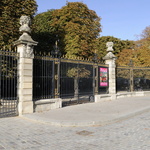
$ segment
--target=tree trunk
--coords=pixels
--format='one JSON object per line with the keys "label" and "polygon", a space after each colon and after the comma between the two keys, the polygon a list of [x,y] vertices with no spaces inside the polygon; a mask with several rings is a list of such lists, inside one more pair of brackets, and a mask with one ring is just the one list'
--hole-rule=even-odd
{"label": "tree trunk", "polygon": [[78,98],[79,91],[78,84],[78,77],[75,77],[74,80],[74,97],[76,101]]}

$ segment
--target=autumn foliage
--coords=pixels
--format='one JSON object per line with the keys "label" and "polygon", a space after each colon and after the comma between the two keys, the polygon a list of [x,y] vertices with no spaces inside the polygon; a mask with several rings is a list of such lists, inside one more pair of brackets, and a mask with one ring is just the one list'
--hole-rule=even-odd
{"label": "autumn foliage", "polygon": [[4,46],[9,47],[13,42],[19,38],[19,18],[23,15],[27,15],[31,17],[32,19],[37,9],[36,1],[34,0],[1,0],[0,3],[0,48],[2,48]]}
{"label": "autumn foliage", "polygon": [[68,2],[67,5],[53,12],[53,22],[52,27],[57,27],[57,31],[60,41],[61,48],[66,55],[79,56],[85,57],[89,57],[93,56],[93,54],[96,48],[96,40],[101,30],[100,19],[95,12],[95,11],[88,9],[87,5],[84,4],[80,2]]}
{"label": "autumn foliage", "polygon": [[35,50],[46,52],[52,52],[57,39],[58,45],[62,55],[80,57],[88,58],[92,58],[95,52],[98,56],[98,59],[102,60],[102,58],[107,54],[106,47],[106,43],[111,41],[114,42],[114,49],[113,53],[117,56],[117,62],[116,60],[118,66],[128,66],[130,60],[132,59],[134,63],[134,66],[150,67],[150,61],[149,57],[150,53],[150,26],[147,26],[142,32],[140,36],[140,40],[136,41],[121,40],[117,38],[110,36],[104,36],[100,37],[101,27],[101,18],[97,15],[95,11],[89,9],[85,3],[79,2],[67,2],[66,6],[65,6],[60,9],[53,10],[49,10],[46,12],[35,15],[37,9],[37,5],[35,0],[1,0],[0,3],[0,48],[2,49],[3,46],[8,47],[15,41],[20,37],[19,28],[19,19],[22,15],[26,15],[30,16],[33,20],[32,29],[32,35],[33,39],[39,43]]}

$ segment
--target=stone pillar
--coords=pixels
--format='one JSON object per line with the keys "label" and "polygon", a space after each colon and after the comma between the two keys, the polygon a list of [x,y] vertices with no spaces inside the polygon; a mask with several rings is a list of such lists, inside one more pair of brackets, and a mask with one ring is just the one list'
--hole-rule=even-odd
{"label": "stone pillar", "polygon": [[106,44],[108,53],[106,55],[103,59],[105,60],[105,64],[109,65],[109,94],[116,94],[116,72],[115,74],[116,70],[116,63],[115,65],[116,56],[112,53],[113,49],[113,42],[107,42]]}
{"label": "stone pillar", "polygon": [[18,70],[18,78],[19,76],[18,83],[18,96],[19,100],[18,109],[19,115],[21,115],[29,113],[33,113],[33,103],[32,99],[33,95],[32,96],[33,76],[33,57],[34,59],[33,48],[36,44],[37,46],[37,42],[33,41],[30,35],[29,34],[31,31],[29,26],[30,22],[30,18],[27,16],[22,16],[20,19],[20,25],[21,23],[20,31],[23,33],[18,40],[14,42],[14,44],[17,48],[18,54],[19,52]]}

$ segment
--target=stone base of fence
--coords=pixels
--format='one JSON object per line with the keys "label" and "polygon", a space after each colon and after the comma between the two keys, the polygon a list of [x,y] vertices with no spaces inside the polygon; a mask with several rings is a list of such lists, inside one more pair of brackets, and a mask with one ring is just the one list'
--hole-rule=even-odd
{"label": "stone base of fence", "polygon": [[145,91],[144,94],[144,96],[150,96],[150,91]]}
{"label": "stone base of fence", "polygon": [[108,101],[115,100],[116,98],[116,94],[105,94],[101,95],[95,95],[95,102],[99,102]]}
{"label": "stone base of fence", "polygon": [[18,105],[18,110],[19,116],[20,116],[24,115],[22,114],[33,113],[33,102],[31,101],[20,101]]}
{"label": "stone base of fence", "polygon": [[144,96],[150,96],[150,91],[142,91],[138,92],[126,92],[114,94],[107,94],[99,95],[95,95],[95,102],[97,102],[110,101],[115,100],[120,98],[129,97]]}
{"label": "stone base of fence", "polygon": [[41,100],[43,99],[35,101],[34,102],[34,112],[39,112],[48,111],[53,109],[62,108],[62,99],[60,98],[56,98],[58,99],[45,99]]}
{"label": "stone base of fence", "polygon": [[116,96],[117,100],[119,98],[127,97],[131,97],[140,96],[144,96],[144,92],[128,92],[124,93],[117,93]]}

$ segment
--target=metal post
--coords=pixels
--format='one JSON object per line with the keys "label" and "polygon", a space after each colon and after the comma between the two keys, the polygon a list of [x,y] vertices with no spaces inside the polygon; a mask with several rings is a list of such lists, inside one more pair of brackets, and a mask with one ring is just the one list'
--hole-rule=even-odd
{"label": "metal post", "polygon": [[[2,91],[1,87],[1,83],[2,71],[2,55],[0,53],[0,101],[1,99],[1,89]],[[0,104],[1,106],[1,101]]]}
{"label": "metal post", "polygon": [[93,63],[93,95],[95,95],[95,75],[96,77],[95,72],[95,65]]}
{"label": "metal post", "polygon": [[93,65],[93,95],[99,94],[98,93],[98,63],[97,65],[98,60],[97,56],[96,51],[95,51],[93,59],[94,64]]}
{"label": "metal post", "polygon": [[134,85],[133,72],[133,60],[130,60],[129,67],[130,65],[130,92],[133,92],[134,90]]}
{"label": "metal post", "polygon": [[55,78],[55,89],[54,94],[55,92],[54,96],[55,94],[55,98],[59,98],[60,96],[60,87],[59,89],[60,85],[60,62],[58,58],[55,59],[55,65],[54,70],[55,76],[54,74]]}
{"label": "metal post", "polygon": [[98,94],[98,65],[95,65],[95,94],[94,92],[95,95]]}
{"label": "metal post", "polygon": [[59,50],[58,44],[58,40],[57,42],[56,40],[54,48],[51,53],[51,55],[55,58],[54,65],[54,75],[55,79],[54,84],[55,82],[54,92],[55,98],[59,98],[60,96],[60,58],[61,54]]}

